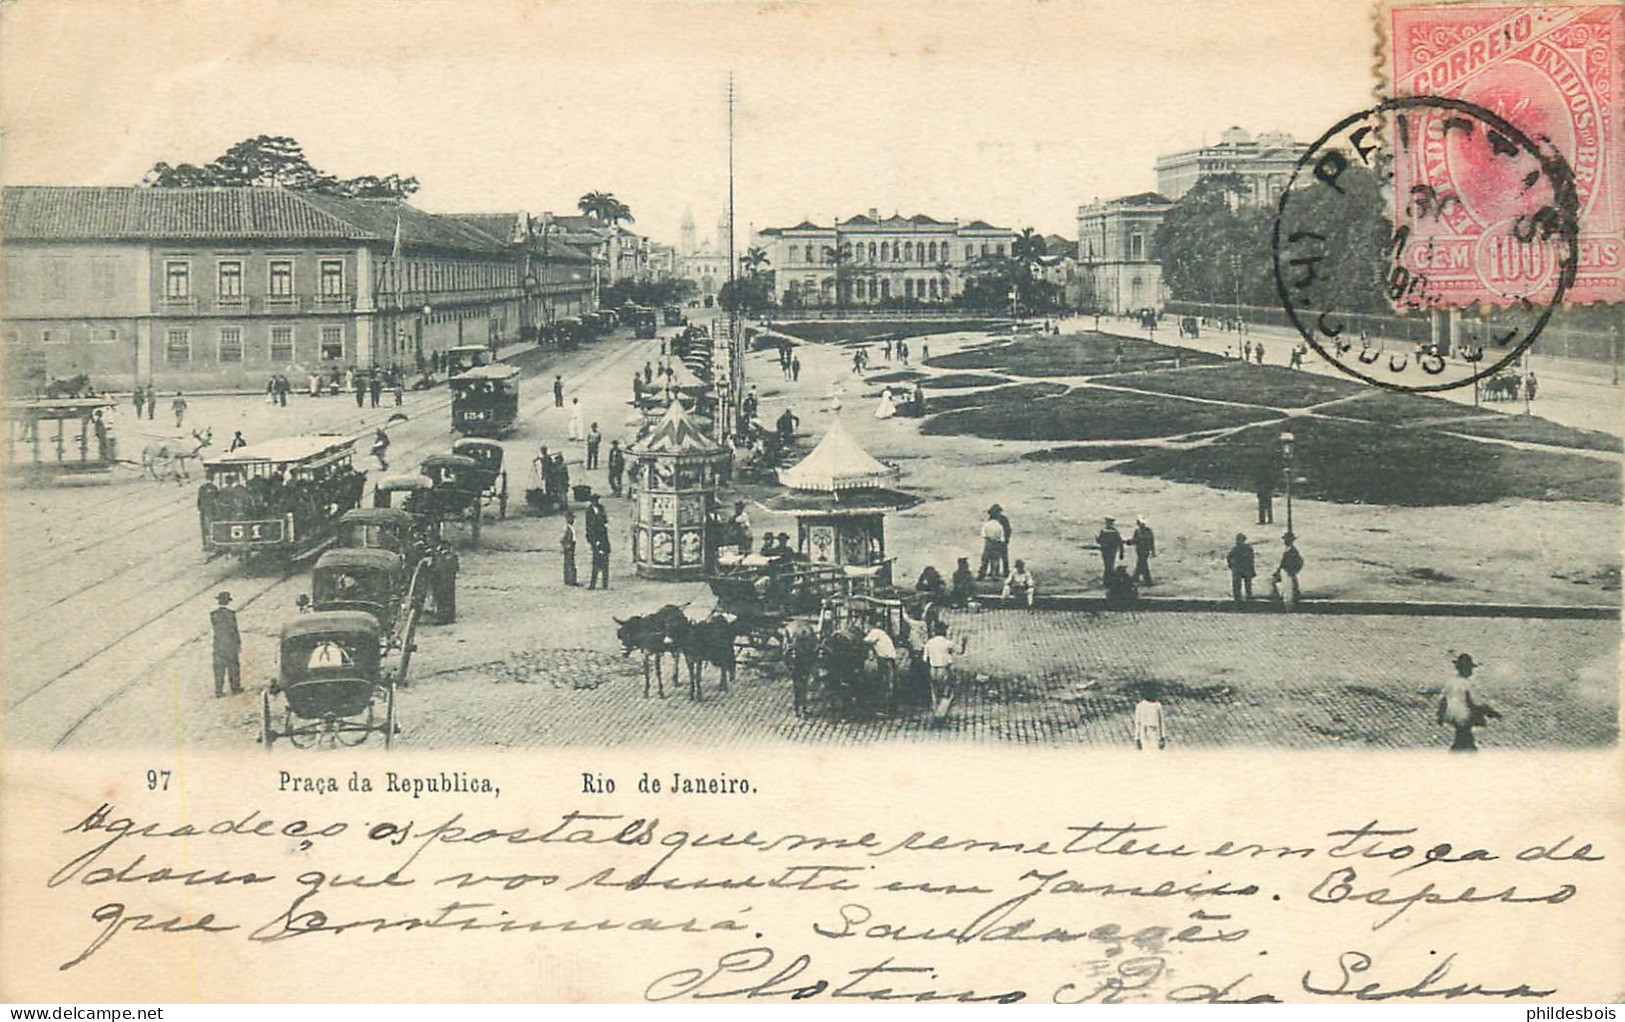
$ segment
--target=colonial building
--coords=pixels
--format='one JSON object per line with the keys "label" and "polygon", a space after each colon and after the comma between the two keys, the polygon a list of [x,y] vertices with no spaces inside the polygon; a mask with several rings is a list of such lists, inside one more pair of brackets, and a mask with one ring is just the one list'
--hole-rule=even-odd
{"label": "colonial building", "polygon": [[758,232],[755,243],[767,251],[781,305],[865,305],[948,302],[963,291],[966,269],[981,259],[1008,257],[1016,232],[981,221],[944,221],[925,215],[881,217],[875,209],[826,226],[805,221],[792,227],[768,228]]}
{"label": "colonial building", "polygon": [[4,317],[0,339],[11,367],[56,378],[87,373],[99,389],[151,382],[162,388],[255,388],[276,372],[302,380],[307,373],[346,366],[412,366],[418,358],[457,343],[497,343],[518,337],[522,326],[534,321],[542,294],[580,309],[592,301],[587,256],[578,252],[539,253],[529,242],[528,217],[435,216],[394,200],[350,199],[280,189],[202,188],[10,187],[0,195],[0,239],[4,239]]}
{"label": "colonial building", "polygon": [[1081,279],[1080,307],[1087,311],[1116,314],[1149,307],[1160,309],[1164,300],[1160,265],[1153,238],[1173,201],[1153,191],[1081,206],[1078,211],[1078,271]]}
{"label": "colonial building", "polygon": [[1083,300],[1083,274],[1077,258],[1078,244],[1057,234],[1044,235],[1045,253],[1038,261],[1033,271],[1035,277],[1055,286],[1058,290],[1062,307],[1068,309],[1081,309]]}
{"label": "colonial building", "polygon": [[1156,159],[1157,191],[1172,200],[1177,200],[1193,188],[1201,178],[1222,175],[1235,175],[1241,178],[1246,190],[1244,199],[1251,204],[1268,206],[1278,202],[1296,164],[1309,147],[1284,133],[1264,133],[1254,138],[1238,126],[1221,133],[1218,143],[1160,156]]}

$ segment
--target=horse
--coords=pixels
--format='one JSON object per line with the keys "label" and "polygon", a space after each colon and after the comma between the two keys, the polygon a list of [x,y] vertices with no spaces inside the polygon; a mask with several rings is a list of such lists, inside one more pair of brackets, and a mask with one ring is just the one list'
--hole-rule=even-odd
{"label": "horse", "polygon": [[51,399],[76,398],[89,396],[90,380],[89,375],[82,373],[74,376],[50,380],[44,388],[44,397]]}
{"label": "horse", "polygon": [[690,685],[690,698],[697,701],[701,699],[701,684],[704,667],[708,662],[719,668],[720,678],[719,692],[727,692],[736,673],[737,659],[735,640],[741,631],[736,622],[719,613],[713,613],[709,618],[691,624],[681,642],[681,651],[688,668]]}
{"label": "horse", "polygon": [[636,649],[642,652],[645,684],[644,697],[649,698],[650,662],[653,659],[660,698],[665,698],[661,656],[670,653],[673,658],[674,681],[676,678],[680,652],[691,625],[680,606],[667,604],[653,614],[633,616],[627,619],[613,618],[617,625],[617,638],[622,644],[624,657]]}
{"label": "horse", "polygon": [[172,474],[178,486],[183,480],[190,478],[186,465],[186,461],[198,459],[201,450],[212,445],[212,428],[207,427],[201,430],[194,429],[191,435],[197,444],[190,450],[180,450],[171,446],[179,441],[159,440],[148,444],[142,449],[141,460],[142,471],[155,481],[161,482],[166,474]]}

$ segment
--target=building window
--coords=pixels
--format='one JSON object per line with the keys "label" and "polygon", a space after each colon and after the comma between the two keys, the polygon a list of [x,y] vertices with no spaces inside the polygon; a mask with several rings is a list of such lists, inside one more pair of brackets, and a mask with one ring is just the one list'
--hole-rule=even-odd
{"label": "building window", "polygon": [[294,266],[291,260],[277,259],[269,261],[268,270],[268,295],[273,298],[284,299],[292,298],[294,291]]}
{"label": "building window", "polygon": [[279,325],[270,327],[269,357],[272,362],[278,364],[292,362],[294,358],[294,327],[287,325]]}
{"label": "building window", "polygon": [[69,343],[69,331],[64,328],[47,328],[41,330],[41,343],[48,345]]}
{"label": "building window", "polygon": [[1143,235],[1136,233],[1131,235],[1130,240],[1130,261],[1141,261],[1143,258]]}
{"label": "building window", "polygon": [[220,328],[218,354],[218,360],[220,364],[235,363],[242,363],[244,355],[242,327],[229,326]]}
{"label": "building window", "polygon": [[873,242],[869,242],[867,256],[870,263],[877,261],[877,245]]}
{"label": "building window", "polygon": [[321,359],[327,361],[341,361],[344,357],[344,331],[342,326],[322,326],[321,331]]}
{"label": "building window", "polygon": [[69,265],[67,259],[46,259],[43,264],[44,274],[42,281],[42,296],[46,299],[66,299],[68,295]]}
{"label": "building window", "polygon": [[809,264],[814,263],[814,249],[812,245],[806,245],[804,252],[804,261]]}
{"label": "building window", "polygon": [[119,330],[115,327],[93,327],[90,331],[91,343],[114,344],[119,341]]}
{"label": "building window", "polygon": [[343,259],[321,259],[319,268],[320,278],[319,283],[321,295],[325,297],[342,297],[345,293],[344,264]]}
{"label": "building window", "polygon": [[995,256],[999,258],[1003,258],[1005,253],[1004,245],[1001,243],[995,245]]}
{"label": "building window", "polygon": [[912,300],[915,296],[914,279],[905,279],[905,295],[907,299]]}
{"label": "building window", "polygon": [[166,361],[171,365],[187,365],[191,360],[191,345],[190,330],[185,328],[174,328],[167,330],[165,347]]}
{"label": "building window", "polygon": [[938,246],[936,242],[931,242],[929,245],[929,260],[934,264],[938,258]]}
{"label": "building window", "polygon": [[891,298],[891,281],[888,279],[884,279],[880,282],[881,292],[881,297],[883,300]]}
{"label": "building window", "polygon": [[931,299],[936,299],[939,297],[938,282],[935,278],[929,281],[929,289]]}
{"label": "building window", "polygon": [[965,259],[968,261],[974,259],[975,255],[974,245],[968,244],[965,247]]}
{"label": "building window", "polygon": [[165,283],[164,298],[171,300],[183,300],[190,297],[190,263],[183,260],[170,260],[165,262]]}
{"label": "building window", "polygon": [[913,242],[905,242],[904,247],[904,259],[908,260],[913,258]]}
{"label": "building window", "polygon": [[243,264],[241,260],[222,260],[217,265],[217,295],[221,304],[240,304],[243,298]]}
{"label": "building window", "polygon": [[110,258],[98,258],[91,261],[91,285],[94,296],[108,300],[117,296],[117,260]]}

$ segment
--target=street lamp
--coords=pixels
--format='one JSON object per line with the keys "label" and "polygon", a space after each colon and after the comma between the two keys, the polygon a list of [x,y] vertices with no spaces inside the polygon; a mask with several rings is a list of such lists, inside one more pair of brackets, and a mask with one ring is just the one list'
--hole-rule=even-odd
{"label": "street lamp", "polygon": [[1288,534],[1294,534],[1292,504],[1292,489],[1294,472],[1295,444],[1295,435],[1289,431],[1283,431],[1280,436],[1280,446],[1285,472],[1285,490],[1287,521],[1287,530]]}

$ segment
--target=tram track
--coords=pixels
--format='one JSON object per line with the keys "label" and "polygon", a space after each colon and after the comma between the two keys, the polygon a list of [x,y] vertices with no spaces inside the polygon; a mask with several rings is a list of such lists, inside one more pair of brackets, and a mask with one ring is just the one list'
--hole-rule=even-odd
{"label": "tram track", "polygon": [[[230,568],[207,572],[207,582],[197,584],[196,538],[188,527],[188,538],[156,550],[114,550],[114,556],[128,553],[126,566],[26,610],[12,625],[13,632],[35,632],[52,617],[92,621],[110,600],[107,590],[137,579],[148,593],[171,591],[190,575],[183,592],[153,602],[113,636],[95,634],[95,648],[84,651],[8,703],[5,713],[9,738],[61,748],[71,744],[101,714],[140,687],[153,682],[163,667],[192,645],[207,639],[207,625],[193,625],[186,616],[216,588],[230,583],[240,611],[257,606],[296,579],[304,585],[303,574],[255,580]],[[19,571],[45,573],[102,549],[130,547],[130,539],[195,511],[189,500],[141,510],[132,521],[120,500],[108,517],[122,523],[116,530],[99,529],[94,540],[83,535],[71,538],[69,548],[7,566],[14,579]],[[526,352],[513,360],[532,380],[556,369],[569,375],[572,388],[632,362],[634,368],[650,354],[646,345],[616,337],[618,350],[607,351],[597,346],[537,364],[544,351]],[[449,429],[434,424],[452,405],[448,394],[411,409],[409,420],[389,429],[397,438],[391,452],[403,470],[428,453],[443,451],[449,444]],[[535,441],[533,434],[504,443],[509,474],[517,477],[520,502],[531,458],[518,450]],[[521,422],[539,424],[552,404],[551,392],[537,393],[522,408]],[[141,578],[138,573],[171,558],[178,566],[160,577]],[[375,427],[387,421],[387,415],[353,433],[362,447]],[[6,650],[10,663],[26,662],[31,648]],[[64,693],[61,697],[44,700],[37,698],[48,693]],[[365,453],[358,460],[371,471]]]}

